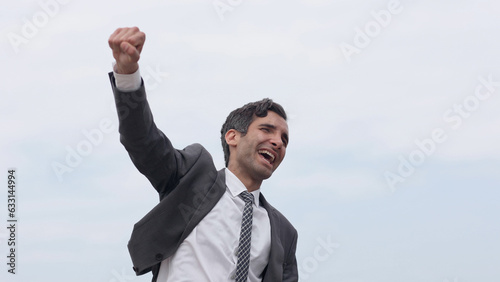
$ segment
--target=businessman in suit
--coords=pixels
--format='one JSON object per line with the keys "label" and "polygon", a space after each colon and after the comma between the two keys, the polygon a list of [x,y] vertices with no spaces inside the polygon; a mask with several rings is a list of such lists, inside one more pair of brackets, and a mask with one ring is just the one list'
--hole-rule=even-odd
{"label": "businessman in suit", "polygon": [[238,281],[261,281],[266,282],[299,281],[295,253],[297,241],[297,231],[285,217],[268,203],[260,191],[262,182],[270,177],[284,158],[289,138],[285,112],[281,106],[269,99],[247,104],[229,114],[221,130],[221,140],[224,152],[226,168],[217,171],[210,155],[202,145],[194,144],[180,150],[173,148],[171,142],[155,125],[147,100],[144,85],[140,75],[138,63],[146,35],[137,28],[119,28],[110,37],[108,42],[116,61],[113,72],[109,74],[118,112],[120,139],[138,170],[145,175],[159,194],[160,202],[135,225],[128,246],[136,274],[140,275],[152,271],[154,281],[162,282],[181,281]]}

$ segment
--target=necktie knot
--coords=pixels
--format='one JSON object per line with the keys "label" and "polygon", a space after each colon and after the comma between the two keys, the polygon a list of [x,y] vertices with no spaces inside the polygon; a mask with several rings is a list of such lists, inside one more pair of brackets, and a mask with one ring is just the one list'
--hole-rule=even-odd
{"label": "necktie knot", "polygon": [[254,200],[254,197],[252,193],[251,195],[251,193],[247,191],[243,191],[243,192],[239,194],[239,195],[247,205],[249,203],[253,204]]}

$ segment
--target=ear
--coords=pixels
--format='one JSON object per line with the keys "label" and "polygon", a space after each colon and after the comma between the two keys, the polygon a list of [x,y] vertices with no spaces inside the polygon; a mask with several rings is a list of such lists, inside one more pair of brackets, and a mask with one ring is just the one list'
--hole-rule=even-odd
{"label": "ear", "polygon": [[233,129],[231,129],[226,132],[225,137],[226,142],[230,147],[234,147],[237,145],[241,134],[237,130]]}

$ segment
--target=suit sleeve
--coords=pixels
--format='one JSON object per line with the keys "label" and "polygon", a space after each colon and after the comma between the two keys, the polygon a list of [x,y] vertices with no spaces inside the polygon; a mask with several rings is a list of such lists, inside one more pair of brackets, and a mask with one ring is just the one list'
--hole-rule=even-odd
{"label": "suit sleeve", "polygon": [[297,282],[298,280],[298,271],[296,257],[296,252],[297,240],[298,236],[297,232],[294,228],[293,230],[294,232],[290,247],[287,254],[283,269],[283,282]]}
{"label": "suit sleeve", "polygon": [[119,119],[119,125],[120,141],[124,146],[137,169],[145,175],[160,195],[160,199],[170,193],[184,173],[189,170],[190,163],[185,161],[182,152],[174,149],[170,141],[163,132],[156,127],[147,99],[144,85],[144,81],[138,90],[130,92],[122,92],[117,89],[113,73],[109,73]]}

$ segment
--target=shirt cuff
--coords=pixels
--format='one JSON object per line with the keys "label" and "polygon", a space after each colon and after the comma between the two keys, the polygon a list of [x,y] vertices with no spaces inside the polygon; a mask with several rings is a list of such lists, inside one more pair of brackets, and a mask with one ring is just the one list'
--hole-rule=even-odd
{"label": "shirt cuff", "polygon": [[119,74],[115,72],[115,63],[113,63],[113,73],[115,78],[116,88],[121,91],[124,92],[129,92],[138,90],[141,86],[142,81],[139,69],[135,72],[132,74]]}

